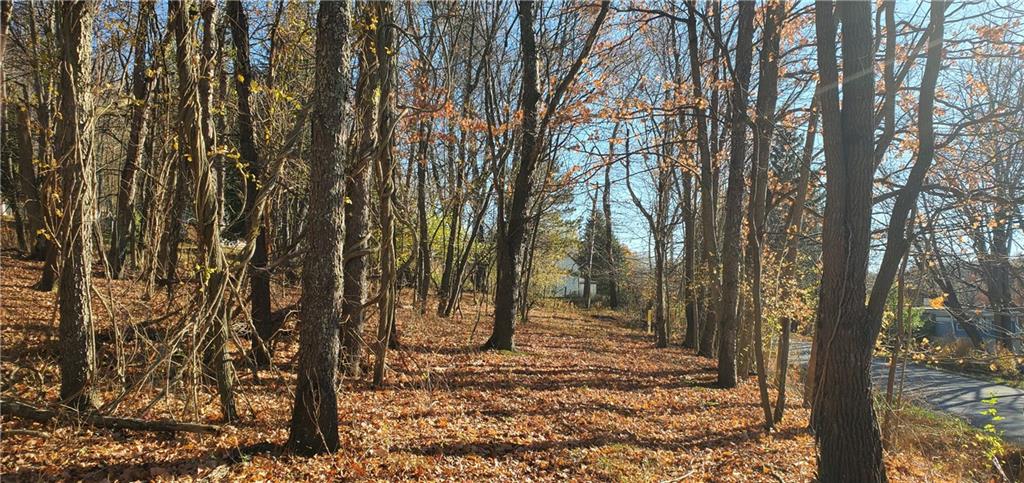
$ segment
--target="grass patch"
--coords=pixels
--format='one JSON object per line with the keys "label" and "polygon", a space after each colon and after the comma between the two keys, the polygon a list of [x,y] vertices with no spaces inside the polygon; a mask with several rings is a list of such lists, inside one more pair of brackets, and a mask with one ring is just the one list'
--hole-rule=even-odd
{"label": "grass patch", "polygon": [[655,459],[631,446],[624,444],[612,444],[603,447],[593,454],[593,469],[604,481],[629,482],[643,482],[656,480],[658,463]]}
{"label": "grass patch", "polygon": [[916,457],[927,463],[940,475],[950,476],[957,475],[957,480],[974,481],[988,481],[1001,478],[992,458],[998,458],[1003,471],[1012,479],[1019,481],[1024,475],[1019,473],[1020,449],[1004,442],[998,434],[977,429],[960,418],[911,404],[903,404],[888,410],[883,399],[878,402],[879,415],[883,424],[893,424],[885,450],[902,464],[915,464],[909,458]]}

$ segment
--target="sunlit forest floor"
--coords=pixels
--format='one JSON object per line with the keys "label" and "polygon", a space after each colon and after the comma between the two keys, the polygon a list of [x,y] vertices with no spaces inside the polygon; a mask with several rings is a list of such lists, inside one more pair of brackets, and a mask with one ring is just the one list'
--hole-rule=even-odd
{"label": "sunlit forest floor", "polygon": [[[715,363],[678,347],[654,350],[651,337],[625,315],[604,311],[581,312],[567,307],[535,309],[529,323],[518,328],[518,352],[479,352],[474,349],[489,335],[488,304],[476,305],[469,294],[459,315],[449,320],[416,315],[408,304],[398,310],[402,349],[394,353],[387,386],[376,390],[366,381],[344,381],[339,397],[342,447],[338,453],[305,460],[283,452],[291,409],[295,349],[294,317],[290,318],[275,356],[276,370],[260,370],[258,383],[251,369],[239,364],[239,408],[244,420],[215,435],[143,433],[94,429],[71,421],[42,425],[4,418],[1,465],[3,481],[66,479],[70,480],[227,479],[251,480],[422,479],[435,480],[808,481],[815,470],[813,438],[805,429],[809,413],[794,395],[783,424],[771,435],[763,432],[756,384],[752,378],[733,391],[713,388]],[[30,290],[40,273],[40,263],[17,260],[6,254],[2,260],[2,394],[42,406],[57,399],[55,294]],[[938,433],[931,445],[912,445],[886,455],[891,479],[898,481],[988,481],[992,475],[980,448],[967,436]],[[121,326],[170,314],[184,303],[158,290],[150,301],[142,300],[142,282],[97,280],[93,308],[97,322],[104,402],[115,397],[120,388],[113,373],[113,345],[104,339],[116,319]],[[116,410],[119,415],[134,416],[158,394],[159,386],[132,395]],[[207,405],[200,415],[202,421],[215,422],[219,414],[215,393],[199,395]],[[170,397],[146,413],[147,418],[179,416]],[[297,288],[275,287],[275,306],[287,306],[297,300]]]}

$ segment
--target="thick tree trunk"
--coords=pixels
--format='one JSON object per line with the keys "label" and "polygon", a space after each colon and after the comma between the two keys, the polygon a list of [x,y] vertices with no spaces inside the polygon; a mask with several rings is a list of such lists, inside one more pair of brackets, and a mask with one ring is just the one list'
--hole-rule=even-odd
{"label": "thick tree trunk", "polygon": [[268,238],[262,220],[253,216],[259,184],[264,176],[263,163],[259,156],[255,142],[252,111],[250,101],[252,77],[250,63],[248,19],[243,5],[237,1],[230,1],[227,6],[235,52],[235,73],[238,110],[238,135],[241,160],[247,168],[245,180],[246,196],[247,232],[257,232],[254,251],[249,263],[250,277],[250,311],[255,333],[252,339],[252,355],[256,366],[265,366],[271,362],[270,339],[273,335],[274,327],[271,316],[270,274],[266,267],[268,259]]}
{"label": "thick tree trunk", "polygon": [[136,175],[141,161],[149,109],[148,101],[150,88],[154,78],[146,75],[146,59],[149,23],[155,12],[155,3],[151,1],[141,1],[139,5],[138,21],[133,42],[133,61],[131,102],[132,106],[128,142],[126,148],[125,160],[120,173],[116,204],[116,216],[107,259],[110,269],[110,277],[116,279],[122,277],[124,264],[132,240],[135,236],[135,213],[133,208],[136,189]]}
{"label": "thick tree trunk", "polygon": [[718,383],[721,387],[730,388],[737,385],[736,356],[736,337],[738,326],[739,277],[741,252],[740,241],[744,184],[744,166],[746,158],[746,117],[747,95],[752,59],[752,48],[754,3],[740,3],[738,22],[739,28],[735,64],[735,83],[731,96],[731,142],[728,185],[727,189],[724,226],[723,271],[721,298],[721,335],[718,356]]}
{"label": "thick tree trunk", "polygon": [[516,314],[520,301],[523,254],[533,188],[533,175],[538,163],[542,140],[539,130],[538,110],[541,99],[538,82],[537,49],[534,32],[535,14],[536,5],[532,2],[520,1],[518,10],[522,75],[521,105],[522,113],[521,136],[515,181],[513,187],[511,203],[504,207],[499,205],[496,242],[497,260],[497,278],[494,307],[494,324],[492,334],[482,348],[487,349],[514,350],[513,338]]}
{"label": "thick tree trunk", "polygon": [[497,255],[497,279],[495,295],[494,320],[492,335],[484,345],[484,349],[514,350],[514,332],[516,312],[520,304],[521,281],[525,244],[533,196],[534,175],[544,143],[546,126],[568,88],[574,81],[591,50],[609,9],[609,2],[603,1],[599,12],[587,36],[582,50],[566,75],[557,84],[542,116],[539,111],[541,99],[538,75],[538,55],[534,29],[536,3],[520,0],[518,7],[522,77],[521,101],[522,119],[520,126],[521,137],[519,147],[516,176],[512,189],[512,201],[508,204],[501,202],[498,207],[496,251]]}
{"label": "thick tree trunk", "polygon": [[[846,75],[843,79],[843,100],[841,113],[836,90],[818,89],[821,110],[828,177],[826,185],[827,197],[823,233],[822,278],[814,344],[814,380],[812,424],[818,441],[819,477],[822,481],[885,481],[880,435],[874,412],[868,371],[874,339],[864,302],[868,249],[870,238],[871,185],[873,169],[872,100],[874,96],[874,70],[871,64],[871,5],[850,3],[838,5],[837,10],[843,21],[843,62],[845,72],[858,72],[858,76]],[[831,5],[819,3],[816,12],[816,28],[818,35],[818,54],[823,87],[838,79],[835,51],[836,27]]]}
{"label": "thick tree trunk", "polygon": [[338,331],[342,322],[343,291],[342,280],[344,275],[342,246],[344,239],[345,138],[349,110],[349,80],[348,69],[351,53],[349,40],[351,16],[347,2],[320,2],[317,18],[315,87],[313,91],[313,114],[309,193],[306,236],[307,252],[319,255],[305,257],[299,331],[298,374],[288,445],[298,453],[307,454],[335,451],[339,445],[337,397],[335,391],[335,376],[338,363],[339,342]]}
{"label": "thick tree trunk", "polygon": [[56,4],[58,52],[61,59],[59,73],[59,117],[56,129],[56,155],[60,162],[63,214],[60,218],[58,233],[60,252],[59,329],[61,385],[60,397],[63,404],[80,409],[95,408],[94,380],[96,368],[94,332],[90,297],[92,261],[92,229],[94,220],[93,189],[93,164],[91,140],[91,70],[93,3],[85,1],[75,1]]}
{"label": "thick tree trunk", "polygon": [[[823,232],[822,280],[817,317],[815,379],[812,420],[818,444],[818,478],[823,481],[886,481],[879,430],[873,407],[869,369],[886,299],[908,244],[905,232],[908,217],[934,153],[933,111],[936,83],[942,59],[945,3],[932,3],[926,66],[922,75],[918,114],[919,148],[903,191],[898,195],[888,225],[885,252],[868,302],[865,307],[867,270],[871,239],[873,174],[875,169],[874,120],[874,71],[873,66],[871,4],[848,2],[835,6],[842,23],[843,96],[841,109],[837,89],[818,89],[826,158],[826,205]],[[836,86],[839,78],[836,56],[836,21],[831,4],[819,3],[815,11],[818,59],[822,86]]]}

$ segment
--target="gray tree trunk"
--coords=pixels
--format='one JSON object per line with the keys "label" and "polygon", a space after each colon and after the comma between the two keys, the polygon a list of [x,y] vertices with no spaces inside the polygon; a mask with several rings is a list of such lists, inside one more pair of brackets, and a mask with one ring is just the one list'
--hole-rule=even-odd
{"label": "gray tree trunk", "polygon": [[296,393],[291,420],[288,446],[298,453],[309,454],[335,451],[339,445],[337,396],[335,390],[335,376],[338,365],[339,339],[338,332],[342,322],[343,286],[344,197],[346,157],[344,141],[348,136],[350,78],[349,74],[351,14],[347,2],[322,1],[319,5],[316,36],[312,134],[306,240],[308,253],[318,255],[305,257],[302,280]]}
{"label": "gray tree trunk", "polygon": [[88,1],[61,2],[56,5],[58,53],[61,60],[58,85],[60,117],[57,122],[55,152],[60,162],[63,215],[60,219],[58,232],[59,246],[59,328],[61,384],[60,395],[63,404],[82,409],[95,407],[94,381],[96,368],[94,331],[91,305],[92,229],[94,220],[93,165],[90,128],[92,109],[91,82],[92,24],[94,5]]}

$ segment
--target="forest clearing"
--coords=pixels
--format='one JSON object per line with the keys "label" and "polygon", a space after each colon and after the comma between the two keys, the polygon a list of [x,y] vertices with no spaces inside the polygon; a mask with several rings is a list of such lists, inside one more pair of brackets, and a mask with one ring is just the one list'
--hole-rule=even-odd
{"label": "forest clearing", "polygon": [[0,0],[0,478],[7,480],[346,480],[805,481],[875,483],[890,481],[1014,481],[1024,476],[1024,270],[1024,9],[1009,0],[947,2],[615,0],[517,1],[189,0]]}

